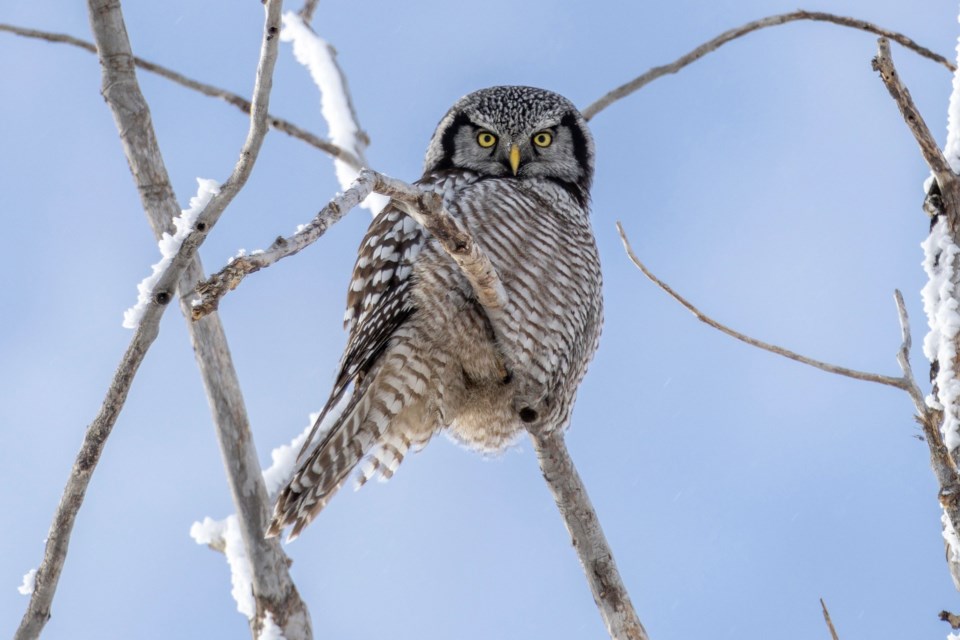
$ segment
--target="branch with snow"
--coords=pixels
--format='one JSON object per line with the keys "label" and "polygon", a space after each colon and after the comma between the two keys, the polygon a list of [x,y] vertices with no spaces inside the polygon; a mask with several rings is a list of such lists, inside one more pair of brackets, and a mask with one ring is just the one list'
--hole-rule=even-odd
{"label": "branch with snow", "polygon": [[[234,106],[246,114],[250,113],[252,105],[249,100],[237,94],[212,85],[194,80],[182,74],[150,61],[134,56],[133,63],[139,68],[158,75],[184,87],[207,96],[220,99]],[[359,170],[363,166],[359,159],[350,152],[312,133],[285,119],[270,114],[267,118],[271,128],[304,142],[330,155]],[[0,32],[7,32],[24,37],[43,40],[48,42],[68,44],[92,53],[97,54],[96,45],[88,41],[65,34],[26,28],[0,23]]]}
{"label": "branch with snow", "polygon": [[931,231],[924,243],[924,268],[930,280],[921,292],[930,330],[924,340],[924,353],[931,361],[935,384],[919,420],[929,447],[931,466],[939,486],[939,499],[944,511],[943,531],[948,547],[947,562],[956,586],[960,590],[960,550],[957,545],[956,531],[960,530],[960,473],[957,468],[960,457],[960,316],[960,181],[956,172],[960,169],[960,74],[955,72],[948,116],[947,149],[942,153],[896,71],[887,41],[881,37],[873,64],[915,138],[936,182],[927,185],[926,210],[933,215]]}
{"label": "branch with snow", "polygon": [[140,322],[144,313],[154,296],[154,291],[161,277],[170,265],[187,236],[193,229],[199,215],[208,205],[215,195],[219,194],[220,188],[218,183],[214,180],[198,178],[198,194],[191,198],[189,208],[182,211],[180,216],[174,218],[173,222],[176,230],[174,234],[163,232],[159,244],[161,259],[152,266],[152,273],[138,284],[138,299],[136,304],[124,313],[123,327],[134,330]]}
{"label": "branch with snow", "polygon": [[[360,166],[367,166],[365,151],[370,139],[360,126],[350,95],[346,78],[336,59],[336,51],[332,46],[317,35],[307,24],[314,8],[308,3],[300,15],[288,11],[283,16],[283,28],[280,35],[282,41],[292,43],[295,59],[307,68],[321,95],[321,112],[328,125],[330,138],[335,145],[345,149],[359,160]],[[360,167],[334,158],[335,172],[341,187],[345,189],[357,178]],[[386,206],[387,200],[374,196],[366,200],[362,205],[375,215]]]}
{"label": "branch with snow", "polygon": [[944,57],[917,43],[903,34],[883,28],[863,20],[821,12],[799,10],[794,12],[766,17],[729,30],[701,45],[671,63],[652,68],[643,74],[609,92],[585,108],[581,111],[585,119],[590,120],[598,113],[615,102],[630,95],[655,80],[666,75],[675,73],[729,42],[758,30],[803,20],[825,22],[869,32],[886,37],[919,54],[944,66],[952,71],[956,68]]}
{"label": "branch with snow", "polygon": [[[158,334],[159,321],[183,274],[192,267],[199,268],[194,253],[228,204],[245,183],[254,164],[267,129],[267,107],[273,69],[276,59],[280,1],[272,0],[267,4],[260,59],[251,111],[251,127],[233,172],[221,189],[196,216],[191,232],[184,237],[165,270],[159,273],[152,288],[152,295],[136,325],[136,331],[118,367],[99,412],[88,428],[49,531],[43,559],[35,574],[35,587],[15,638],[22,640],[37,638],[50,616],[50,609],[66,556],[71,532],[91,478],[144,356]],[[150,121],[149,109],[136,81],[132,54],[119,2],[115,0],[88,0],[88,8],[102,66],[102,93],[114,116],[125,152],[145,208],[159,235],[169,229],[177,207]]]}

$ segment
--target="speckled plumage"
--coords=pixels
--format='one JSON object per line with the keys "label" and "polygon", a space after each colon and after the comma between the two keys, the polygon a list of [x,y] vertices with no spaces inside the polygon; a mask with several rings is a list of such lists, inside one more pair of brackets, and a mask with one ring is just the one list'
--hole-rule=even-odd
{"label": "speckled plumage", "polygon": [[[456,103],[439,124],[428,148],[421,185],[441,193],[448,210],[466,224],[497,270],[509,299],[498,325],[499,340],[465,277],[434,239],[398,207],[391,205],[375,218],[361,244],[348,294],[345,322],[351,333],[325,414],[337,404],[344,409],[321,438],[311,438],[301,453],[299,468],[278,499],[269,535],[292,523],[295,538],[358,466],[360,484],[376,474],[389,479],[409,450],[422,447],[441,430],[471,448],[490,453],[505,449],[531,421],[553,430],[567,427],[576,391],[597,346],[602,322],[601,273],[587,206],[593,173],[593,144],[585,122],[570,102],[555,93],[528,87],[495,87],[470,94]],[[477,140],[485,132],[496,137],[493,146],[482,146]],[[534,143],[535,135],[549,133],[548,145]]]}

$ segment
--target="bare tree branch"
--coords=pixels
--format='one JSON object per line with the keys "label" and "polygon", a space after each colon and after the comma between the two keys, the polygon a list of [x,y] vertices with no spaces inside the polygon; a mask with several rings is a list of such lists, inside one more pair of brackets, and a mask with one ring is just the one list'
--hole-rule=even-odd
{"label": "bare tree branch", "polygon": [[897,361],[903,373],[904,389],[910,396],[914,403],[918,416],[925,416],[929,410],[924,398],[924,394],[917,384],[912,369],[910,361],[910,353],[912,346],[912,340],[909,319],[902,294],[897,288],[894,294],[897,308],[902,340],[900,349],[897,355]]}
{"label": "bare tree branch", "polygon": [[[209,97],[221,99],[248,114],[252,105],[246,98],[221,88],[194,80],[158,64],[133,56],[135,66],[165,78]],[[301,140],[358,170],[364,165],[353,153],[319,137],[287,120],[268,114],[267,119],[271,128]],[[68,44],[96,54],[96,46],[92,43],[69,35],[24,28],[0,23],[0,30],[25,37],[44,40],[50,42]]]}
{"label": "bare tree branch", "polygon": [[[91,477],[144,356],[158,334],[159,320],[179,283],[195,281],[202,272],[194,253],[227,205],[244,184],[254,164],[267,129],[267,109],[272,74],[277,52],[280,0],[271,0],[268,7],[252,108],[251,127],[234,171],[219,193],[199,215],[194,229],[155,287],[152,303],[148,306],[108,390],[103,406],[88,430],[53,520],[30,603],[15,637],[19,639],[37,638],[50,615],[51,604],[66,556],[70,534]],[[178,210],[150,120],[150,112],[136,81],[132,55],[119,3],[115,0],[87,0],[91,23],[98,44],[103,72],[103,94],[115,117],[122,143],[145,208],[158,234],[169,227]],[[233,371],[220,324],[212,321],[192,336],[205,374],[220,376]],[[264,591],[268,599],[274,619],[287,622],[288,638],[309,638],[309,618],[294,589],[287,576],[288,592],[282,595],[268,583]],[[243,414],[242,400],[216,385],[218,393],[209,396],[219,415],[225,409]],[[280,553],[274,563],[286,570],[285,557]],[[251,452],[257,480],[261,477],[255,453]],[[236,439],[250,441],[249,433],[238,433]],[[281,582],[281,578],[271,575],[263,580]],[[266,518],[265,500],[258,506]],[[216,358],[207,359],[211,352],[218,352]],[[249,493],[249,484],[239,492]],[[255,564],[255,573],[264,569]],[[245,416],[240,419],[245,427]]]}
{"label": "bare tree branch", "polygon": [[616,566],[615,560],[583,483],[570,456],[562,432],[531,429],[530,433],[544,478],[553,495],[583,569],[595,601],[611,638],[615,640],[647,640],[648,636],[637,615]]}
{"label": "bare tree branch", "polygon": [[[881,79],[896,103],[907,125],[917,142],[924,158],[937,180],[947,211],[960,211],[960,181],[954,173],[914,103],[909,91],[901,82],[893,63],[888,40],[884,38],[878,38],[878,52],[872,63],[873,69],[879,73]],[[955,218],[951,223],[951,228],[958,229]]]}
{"label": "bare tree branch", "polygon": [[820,602],[822,609],[823,615],[828,628],[831,635],[832,640],[839,640],[836,630],[833,624],[823,598],[820,598]]}
{"label": "bare tree branch", "polygon": [[892,386],[909,392],[908,385],[904,378],[897,378],[880,374],[859,371],[816,360],[772,344],[752,338],[714,320],[702,312],[652,273],[635,255],[620,222],[616,224],[626,253],[635,266],[642,271],[644,275],[694,315],[697,319],[734,338],[750,345],[828,372],[856,379]]}
{"label": "bare tree branch", "polygon": [[302,8],[298,11],[298,15],[302,18],[304,22],[309,24],[312,20],[313,16],[318,4],[318,0],[306,0]]}
{"label": "bare tree branch", "polygon": [[907,48],[946,67],[953,72],[955,67],[948,59],[924,47],[902,34],[888,30],[863,20],[826,13],[800,10],[794,12],[766,17],[729,30],[701,45],[671,63],[652,68],[643,74],[613,90],[582,110],[583,116],[588,120],[615,102],[633,93],[660,77],[677,72],[727,43],[755,31],[796,21],[803,20],[826,22],[874,33],[895,41]]}
{"label": "bare tree branch", "polygon": [[471,280],[483,305],[492,310],[500,310],[505,304],[505,294],[495,270],[461,223],[444,210],[439,196],[431,191],[425,191],[366,168],[346,191],[332,200],[307,224],[290,237],[276,239],[268,249],[232,259],[224,268],[196,286],[200,299],[193,305],[193,317],[198,320],[217,308],[222,297],[235,288],[249,274],[270,266],[279,260],[297,253],[320,238],[328,229],[371,193],[375,192],[393,198],[412,217],[437,238]]}

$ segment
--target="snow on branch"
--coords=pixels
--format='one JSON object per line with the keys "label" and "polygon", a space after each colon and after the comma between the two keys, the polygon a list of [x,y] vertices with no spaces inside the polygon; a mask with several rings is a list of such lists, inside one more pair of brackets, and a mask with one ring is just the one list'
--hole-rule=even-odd
{"label": "snow on branch", "polygon": [[[312,30],[303,16],[288,11],[283,16],[282,42],[292,42],[294,55],[298,61],[307,68],[321,95],[321,112],[328,125],[332,143],[345,149],[359,160],[360,166],[350,164],[334,158],[335,170],[340,186],[345,189],[355,180],[361,167],[366,165],[365,150],[370,140],[360,126],[349,93],[346,78],[337,62],[335,49]],[[361,204],[375,215],[388,203],[383,197],[372,197]]]}
{"label": "snow on branch", "polygon": [[21,595],[30,595],[35,591],[37,570],[38,569],[34,568],[24,574],[21,585],[17,589]]}
{"label": "snow on branch", "polygon": [[777,26],[800,20],[806,20],[826,22],[877,34],[895,41],[920,55],[938,63],[953,71],[955,66],[944,57],[918,44],[906,36],[862,20],[827,13],[799,10],[794,12],[766,17],[729,30],[701,45],[671,63],[653,68],[641,75],[611,91],[581,111],[586,120],[590,120],[598,113],[620,99],[626,97],[655,80],[666,75],[675,73],[731,41],[763,28]]}
{"label": "snow on branch", "polygon": [[164,232],[159,242],[161,259],[152,266],[152,273],[138,284],[138,299],[136,305],[124,312],[123,328],[135,329],[141,320],[146,309],[153,298],[155,287],[179,250],[184,240],[193,228],[198,216],[207,206],[220,189],[216,180],[198,178],[198,194],[191,198],[189,208],[182,211],[173,221],[176,230],[174,234]]}
{"label": "snow on branch", "polygon": [[928,318],[929,330],[923,344],[924,353],[930,362],[937,362],[936,387],[935,393],[928,396],[927,402],[930,407],[944,412],[941,428],[945,444],[950,452],[960,447],[960,416],[957,411],[960,406],[960,380],[956,377],[957,359],[957,338],[960,331],[960,311],[956,296],[960,280],[960,271],[958,261],[960,250],[951,237],[945,216],[941,216],[922,245],[924,252],[923,267],[929,278],[922,291],[924,310]]}

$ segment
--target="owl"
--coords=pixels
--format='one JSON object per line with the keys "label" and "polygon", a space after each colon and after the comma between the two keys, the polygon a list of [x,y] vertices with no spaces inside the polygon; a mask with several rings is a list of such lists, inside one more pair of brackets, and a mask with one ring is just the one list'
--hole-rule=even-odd
{"label": "owl", "polygon": [[[410,450],[417,451],[440,431],[466,446],[487,454],[504,450],[528,427],[557,431],[567,427],[578,386],[597,347],[602,321],[601,268],[589,217],[590,190],[594,169],[594,145],[585,120],[570,101],[551,91],[521,86],[500,86],[477,91],[460,99],[441,120],[427,148],[424,173],[417,184],[440,195],[447,210],[468,228],[497,271],[509,300],[495,328],[464,275],[433,237],[396,205],[390,204],[374,219],[360,247],[348,292],[345,320],[349,338],[330,397],[301,452],[295,474],[278,496],[268,537],[293,524],[290,539],[296,538],[356,469],[358,486],[376,475],[389,480]],[[321,434],[318,428],[328,413],[336,416]]]}

